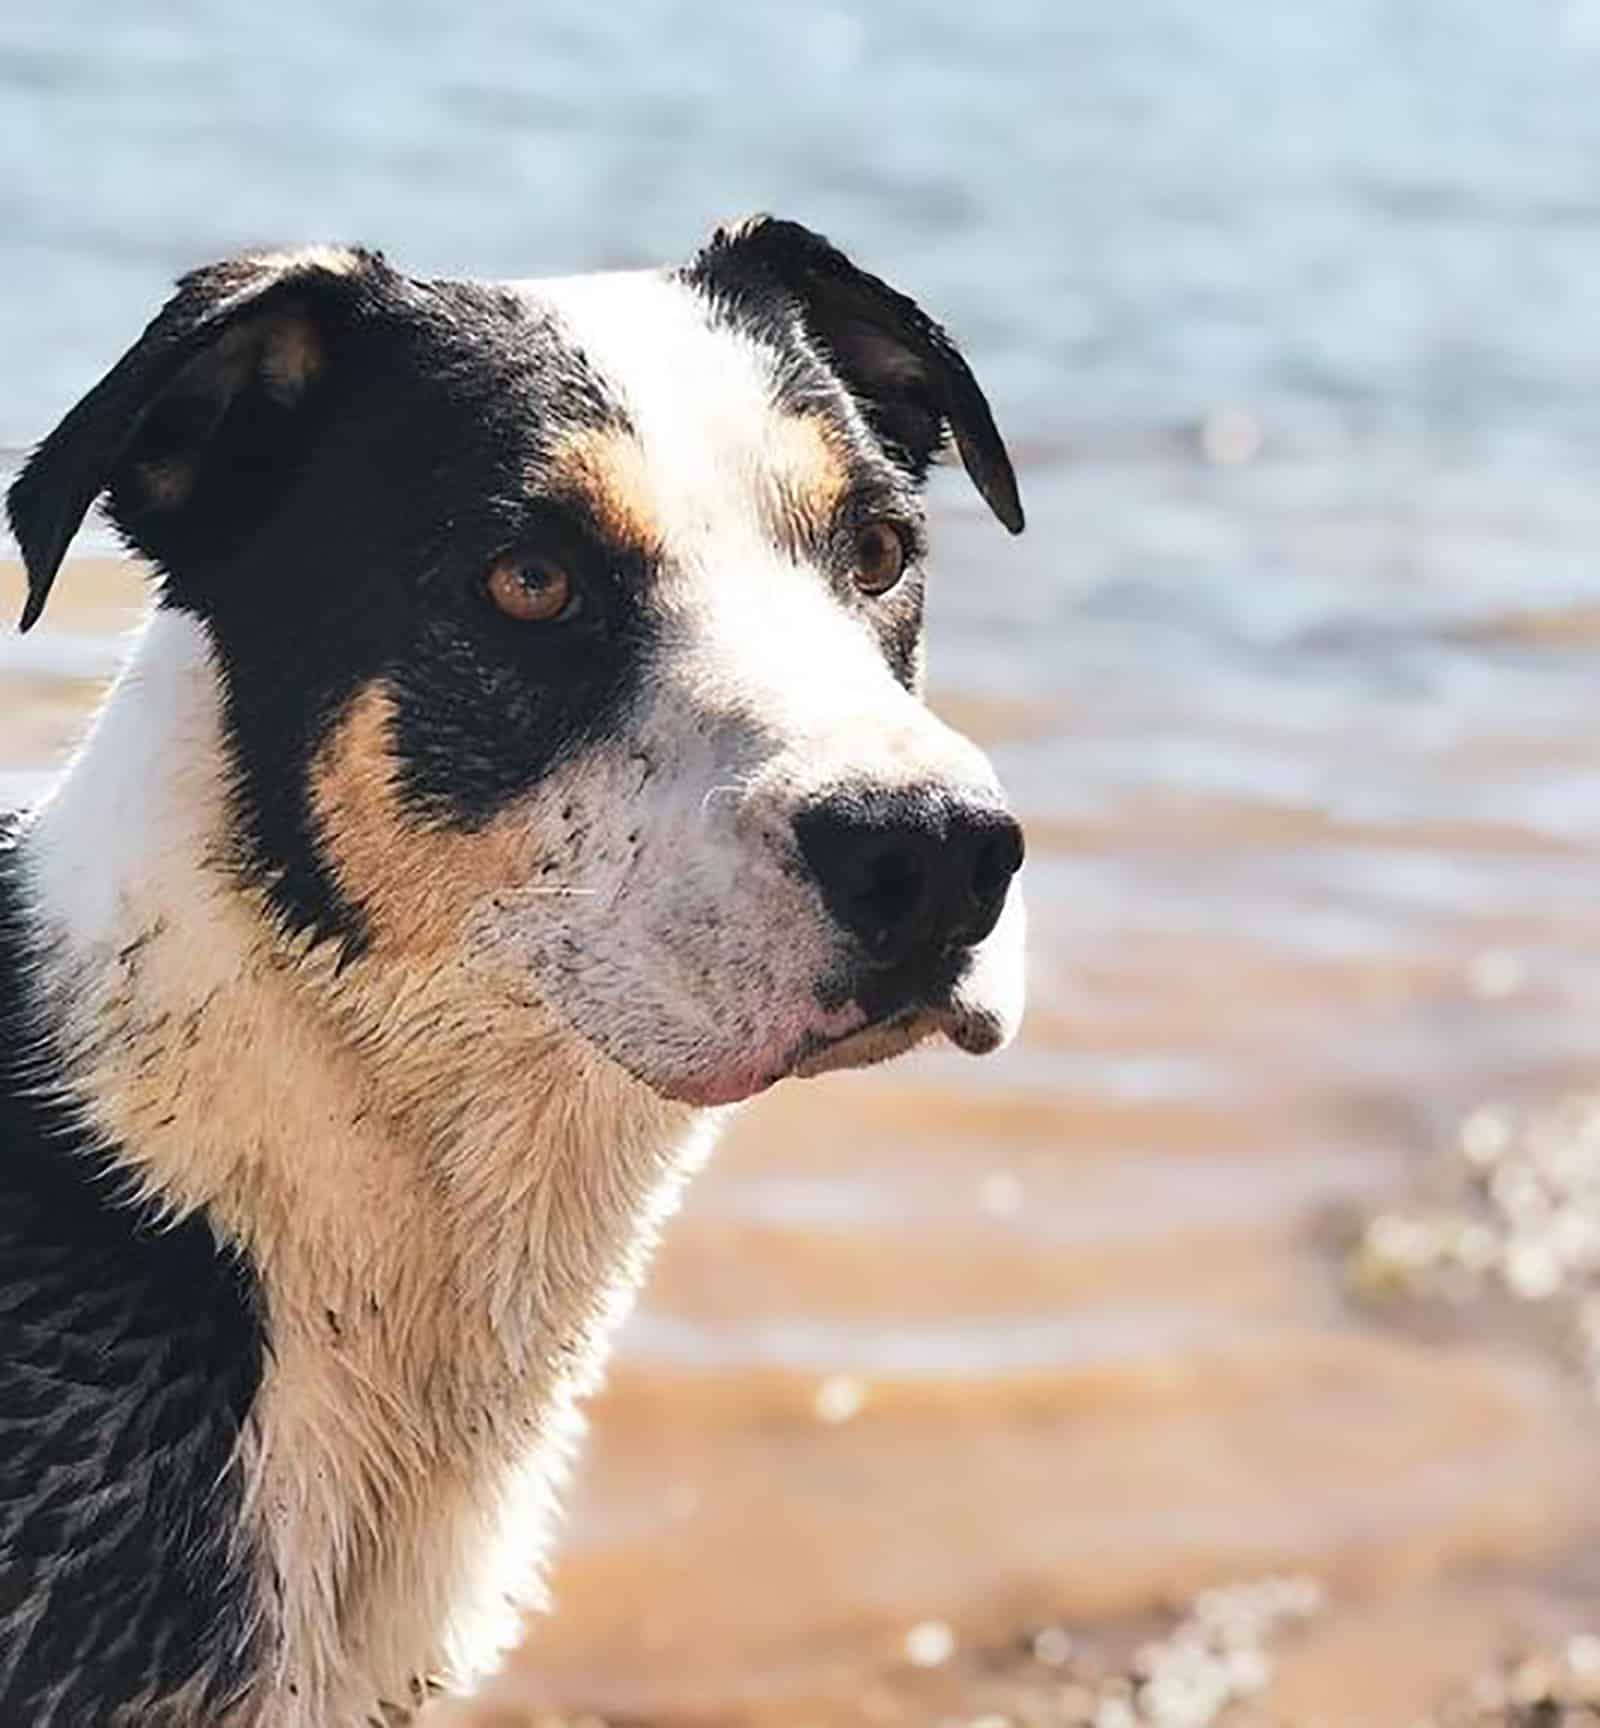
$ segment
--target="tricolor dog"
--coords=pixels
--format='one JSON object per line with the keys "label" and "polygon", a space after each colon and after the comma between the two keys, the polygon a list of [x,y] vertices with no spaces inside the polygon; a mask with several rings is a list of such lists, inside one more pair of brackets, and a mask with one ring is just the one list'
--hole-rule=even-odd
{"label": "tricolor dog", "polygon": [[785,1078],[878,1061],[937,1033],[976,1054],[1004,1044],[1021,1011],[1020,833],[984,756],[921,703],[926,470],[947,442],[1004,525],[1023,526],[1012,468],[978,384],[945,333],[913,303],[799,225],[761,218],[718,233],[685,269],[514,283],[418,279],[359,249],[248,256],[191,274],[130,350],[38,447],[8,496],[30,583],[24,625],[40,616],[71,538],[96,499],[152,570],[159,602],[64,782],[0,842],[0,1720],[9,1728],[336,1728],[404,1720],[430,1690],[465,1691],[496,1662],[531,1595],[577,1416],[662,1221],[728,1107]]}

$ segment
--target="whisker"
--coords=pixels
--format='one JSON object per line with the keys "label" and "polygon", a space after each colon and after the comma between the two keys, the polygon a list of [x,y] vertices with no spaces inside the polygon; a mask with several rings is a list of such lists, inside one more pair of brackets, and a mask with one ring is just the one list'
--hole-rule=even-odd
{"label": "whisker", "polygon": [[713,800],[721,796],[740,796],[745,789],[740,785],[731,783],[714,786],[705,794],[702,800],[702,816],[708,812]]}

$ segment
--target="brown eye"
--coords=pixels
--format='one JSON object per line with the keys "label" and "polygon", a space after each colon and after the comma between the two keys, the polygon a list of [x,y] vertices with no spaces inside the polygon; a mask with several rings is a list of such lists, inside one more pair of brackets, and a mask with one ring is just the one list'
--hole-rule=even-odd
{"label": "brown eye", "polygon": [[487,594],[498,609],[508,618],[521,623],[552,622],[571,616],[576,609],[577,599],[572,578],[563,567],[553,561],[506,555],[496,560],[490,567],[485,584]]}
{"label": "brown eye", "polygon": [[888,522],[872,522],[857,530],[854,543],[855,557],[854,577],[857,587],[868,595],[880,595],[893,588],[902,575],[906,559],[905,543],[899,531]]}

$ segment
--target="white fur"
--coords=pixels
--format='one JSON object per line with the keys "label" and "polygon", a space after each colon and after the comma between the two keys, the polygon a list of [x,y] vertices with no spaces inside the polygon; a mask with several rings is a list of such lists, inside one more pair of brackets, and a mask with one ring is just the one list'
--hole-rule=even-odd
{"label": "white fur", "polygon": [[178,879],[187,886],[195,861],[212,841],[220,789],[216,685],[203,632],[192,618],[172,612],[155,612],[143,626],[133,655],[121,672],[64,779],[28,819],[30,873],[40,906],[73,955],[91,955],[151,925],[175,899]]}

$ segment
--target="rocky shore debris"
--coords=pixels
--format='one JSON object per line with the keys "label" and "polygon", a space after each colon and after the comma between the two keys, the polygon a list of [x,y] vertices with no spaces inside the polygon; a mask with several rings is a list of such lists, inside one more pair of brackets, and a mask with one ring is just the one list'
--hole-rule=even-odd
{"label": "rocky shore debris", "polygon": [[1420,1724],[1416,1728],[1600,1728],[1600,1637],[1585,1632],[1569,1638],[1560,1650],[1520,1655],[1481,1674],[1464,1698]]}
{"label": "rocky shore debris", "polygon": [[[1321,1613],[1325,1597],[1319,1581],[1305,1574],[1269,1577],[1205,1590],[1117,1661],[1084,1649],[1069,1626],[1048,1623],[1029,1632],[1010,1666],[976,1654],[972,1709],[936,1716],[937,1728],[1221,1728],[1240,1719],[1235,1708],[1262,1698],[1273,1675],[1272,1645],[1287,1631]],[[941,1659],[952,1662],[960,1655],[952,1635]]]}
{"label": "rocky shore debris", "polygon": [[1536,1305],[1557,1322],[1570,1353],[1595,1397],[1600,1397],[1600,1096],[1579,1094],[1547,1107],[1523,1111],[1485,1104],[1463,1119],[1454,1146],[1434,1175],[1442,1191],[1433,1199],[1383,1211],[1368,1222],[1352,1254],[1349,1269],[1353,1289],[1364,1299],[1378,1301],[1403,1295],[1458,1304],[1496,1294],[1520,1305]]}

